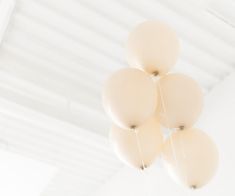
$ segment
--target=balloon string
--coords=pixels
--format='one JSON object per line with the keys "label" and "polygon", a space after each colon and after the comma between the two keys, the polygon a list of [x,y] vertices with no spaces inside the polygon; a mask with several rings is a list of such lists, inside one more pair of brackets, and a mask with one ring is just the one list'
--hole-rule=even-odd
{"label": "balloon string", "polygon": [[134,129],[135,134],[136,138],[137,147],[139,154],[139,158],[140,156],[142,166],[141,167],[142,170],[145,170],[145,166],[143,158],[143,154],[139,139],[137,129]]}
{"label": "balloon string", "polygon": [[139,138],[137,129],[134,129],[135,134],[136,138],[137,147],[138,151],[142,166],[141,167],[141,171],[143,172],[144,180],[144,185],[147,195],[150,195],[147,188],[145,187],[147,186],[146,181],[147,181],[146,178],[146,173],[144,172],[146,172],[145,168],[146,170],[146,165],[144,164],[143,155],[143,154]]}
{"label": "balloon string", "polygon": [[162,104],[163,110],[163,112],[166,118],[166,122],[168,131],[170,131],[170,143],[173,154],[173,157],[176,164],[177,169],[179,169],[178,162],[175,149],[174,147],[172,135],[174,134],[172,134],[174,130],[170,128],[170,126],[169,119],[167,114],[164,100],[161,87],[160,82],[159,80],[157,83],[157,84],[159,88],[160,99]]}
{"label": "balloon string", "polygon": [[[182,154],[184,159],[187,160],[187,154],[185,152],[184,142],[182,142],[182,135],[180,135],[180,143]],[[187,171],[185,174],[185,179],[187,183],[188,185],[189,183],[189,181]],[[187,191],[187,195],[191,195],[191,192],[188,188]]]}
{"label": "balloon string", "polygon": [[[174,130],[170,128],[170,124],[166,109],[165,103],[162,92],[162,89],[159,81],[158,80],[157,85],[159,88],[160,99],[162,104],[164,114],[166,119],[167,127],[167,128],[170,132],[170,145],[172,150],[174,161],[176,164],[177,170],[181,171],[180,170],[179,163],[177,159],[176,152],[174,146],[172,134]],[[184,175],[184,176],[187,183],[188,183],[188,176],[186,172]],[[185,158],[186,154],[184,150],[184,148],[182,149],[184,154],[183,155]],[[180,139],[180,143],[182,143],[181,138]]]}

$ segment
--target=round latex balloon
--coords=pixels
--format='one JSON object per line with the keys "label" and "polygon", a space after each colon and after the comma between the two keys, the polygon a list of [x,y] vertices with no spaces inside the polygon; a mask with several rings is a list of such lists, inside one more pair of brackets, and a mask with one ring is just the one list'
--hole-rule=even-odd
{"label": "round latex balloon", "polygon": [[107,112],[115,123],[116,124],[124,128],[136,128],[152,116],[156,107],[157,101],[157,93],[155,85],[150,76],[146,73],[140,70],[132,68],[126,68],[116,72],[110,77],[106,83],[103,94],[103,100],[105,108]]}
{"label": "round latex balloon", "polygon": [[159,104],[156,112],[159,117],[161,123],[165,126],[169,128],[178,128],[182,129],[191,127],[195,123],[199,116],[201,112],[203,104],[203,94],[198,84],[191,78],[185,75],[181,74],[169,74],[159,79],[158,83],[157,81],[157,85],[159,96]]}
{"label": "round latex balloon", "polygon": [[176,62],[179,54],[179,41],[176,34],[170,27],[163,23],[158,21],[147,21],[140,24],[130,33],[127,44],[127,58],[128,62],[131,66],[138,67],[146,71],[151,74],[157,75],[158,74],[162,75],[168,72],[173,66]]}
{"label": "round latex balloon", "polygon": [[162,149],[163,141],[163,137],[162,133],[160,129],[160,125],[155,118],[151,118],[151,119],[137,129],[132,131],[120,128],[115,125],[112,128],[110,134],[110,140],[118,157],[125,163],[130,166],[137,168],[142,169],[149,167],[153,162],[160,154]]}
{"label": "round latex balloon", "polygon": [[201,187],[209,182],[214,175],[216,171],[218,164],[218,152],[216,146],[212,140],[203,132],[194,128],[192,128],[187,130],[174,132],[167,140],[164,145],[163,150],[163,158],[168,170],[169,170],[171,176],[175,179],[182,184],[186,185],[187,187],[195,189]]}

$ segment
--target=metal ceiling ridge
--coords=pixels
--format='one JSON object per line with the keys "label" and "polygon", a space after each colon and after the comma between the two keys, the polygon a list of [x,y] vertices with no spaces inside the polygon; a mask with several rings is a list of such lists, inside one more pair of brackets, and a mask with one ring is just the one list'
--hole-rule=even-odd
{"label": "metal ceiling ridge", "polygon": [[[83,91],[85,92],[74,91],[76,89],[80,86],[81,88],[81,85],[75,85],[64,81],[63,83],[60,79],[60,83],[55,83],[55,78],[50,78],[50,80],[48,80],[48,78],[45,73],[40,73],[35,70],[31,70],[26,67],[27,63],[22,64],[22,60],[24,62],[22,58],[20,58],[20,60],[15,63],[11,63],[12,59],[6,62],[8,62],[8,66],[3,68],[4,71],[10,73],[16,77],[20,78],[20,76],[24,76],[24,80],[27,80],[32,83],[39,86],[51,91],[63,97],[63,96],[72,102],[76,101],[81,103],[85,101],[86,103],[89,102],[91,107],[97,110],[98,111],[100,111],[100,102],[96,99],[95,98],[99,97],[99,93],[92,91]],[[67,84],[73,91],[69,91],[63,84]],[[33,77],[33,73],[37,73],[37,77]],[[14,55],[15,62],[17,58],[18,57]],[[36,79],[41,78],[41,81]],[[28,59],[24,59],[29,62]],[[86,90],[88,89],[84,88],[82,88]],[[27,73],[27,75],[23,74]],[[18,65],[23,65],[21,66]],[[71,87],[73,86],[74,88]]]}
{"label": "metal ceiling ridge", "polygon": [[[98,134],[91,132],[86,131],[79,127],[75,125],[68,122],[59,120],[44,113],[33,110],[18,103],[12,102],[10,97],[5,96],[5,98],[1,96],[0,103],[0,104],[2,108],[2,112],[7,110],[7,113],[12,115],[20,119],[25,120],[34,124],[38,126],[46,128],[51,127],[53,127],[53,130],[58,134],[62,134],[65,138],[68,137],[74,140],[82,142],[85,142],[89,145],[107,151],[107,148],[102,146],[106,143],[107,145],[107,140],[102,136]],[[81,139],[81,138],[83,134],[85,138],[89,138],[89,140],[85,140]],[[64,130],[70,130],[69,132]]]}
{"label": "metal ceiling ridge", "polygon": [[210,13],[209,12],[211,4],[214,1],[210,2],[211,1],[205,2],[200,8],[203,10],[199,13],[192,9],[195,7],[193,5],[189,3],[185,3],[183,6],[179,6],[179,4],[173,0],[161,0],[160,2],[183,16],[186,16],[191,18],[193,22],[202,27],[206,29],[216,36],[221,37],[219,38],[223,40],[228,43],[226,44],[231,44],[231,42],[234,48],[235,44],[235,38],[234,36],[235,30],[230,24],[226,24],[223,20],[214,16]]}
{"label": "metal ceiling ridge", "polygon": [[[21,13],[16,13],[15,16],[15,21],[19,27],[23,22],[24,24],[24,29],[28,29],[30,25],[30,31],[35,33],[40,37],[44,37],[44,39],[46,39],[51,38],[47,41],[49,41],[53,43],[58,47],[62,47],[61,43],[63,43],[63,48],[68,50],[69,51],[73,54],[74,53],[77,55],[82,55],[88,54],[94,58],[88,59],[94,63],[97,63],[97,60],[101,65],[101,63],[115,66],[120,67],[118,66],[122,63],[120,61],[109,56],[108,56],[102,52],[95,50],[88,45],[84,43],[79,42],[78,40],[74,40],[72,37],[67,35],[62,32],[58,32],[57,30],[50,26],[42,22],[38,22],[34,19],[31,17],[26,16],[28,15],[24,15]],[[39,31],[41,31],[40,35]]]}
{"label": "metal ceiling ridge", "polygon": [[[209,57],[209,56],[204,54],[204,56]],[[213,59],[211,57],[208,59]],[[225,67],[230,67],[228,65]],[[200,51],[200,50],[199,49],[199,51]],[[204,64],[203,63],[203,65],[204,65]]]}
{"label": "metal ceiling ridge", "polygon": [[[73,71],[69,71],[64,67],[58,66],[58,63],[52,61],[46,58],[41,58],[40,55],[36,54],[33,52],[15,44],[12,44],[7,42],[6,44],[5,42],[3,49],[7,50],[3,52],[9,51],[9,53],[16,54],[22,58],[23,60],[24,58],[24,64],[21,66],[31,68],[31,66],[27,66],[27,61],[32,61],[34,62],[33,66],[37,71],[40,75],[40,71],[45,74],[45,72],[49,74],[51,76],[52,80],[57,78],[55,78],[55,76],[60,78],[62,82],[64,80],[63,84],[70,84],[70,86],[75,86],[78,90],[79,88],[84,89],[84,88],[89,92],[95,92],[98,96],[99,92],[99,86],[96,81],[89,80],[87,75],[85,80],[81,80],[83,77],[82,78],[78,77],[77,73],[71,72]],[[66,91],[65,94],[67,93]]]}
{"label": "metal ceiling ridge", "polygon": [[[217,56],[214,57],[213,55],[213,58],[217,58]],[[206,50],[208,52],[208,51]],[[200,48],[200,47],[199,47]],[[200,50],[200,49],[199,50]]]}
{"label": "metal ceiling ridge", "polygon": [[[54,134],[54,132],[49,129],[44,129],[40,127],[33,125],[21,120],[14,118],[3,113],[0,113],[2,121],[3,120],[4,120],[3,125],[11,126],[13,130],[9,130],[9,132],[15,132],[19,134],[18,129],[20,129],[22,134],[23,132],[26,139],[28,137],[30,138],[39,139],[43,145],[41,146],[44,146],[48,144],[53,145],[50,147],[54,148],[53,147],[57,146],[63,150],[64,147],[70,151],[68,153],[66,149],[66,152],[71,155],[75,153],[74,158],[77,157],[83,157],[80,153],[85,153],[91,158],[87,158],[92,162],[93,161],[99,165],[101,166],[105,163],[116,163],[117,159],[113,156],[112,151],[108,144],[101,144],[111,151],[107,152],[88,145],[84,143],[75,140],[71,140],[71,138],[66,138],[65,139],[63,135]],[[97,160],[89,159],[96,156]],[[113,169],[112,165],[107,167],[108,168]],[[11,122],[15,122],[16,125],[12,125],[13,123]],[[78,142],[79,142],[79,148],[77,147]],[[89,139],[87,138],[83,138],[83,140]],[[5,115],[4,117],[2,116]],[[99,161],[102,160],[104,161]]]}
{"label": "metal ceiling ridge", "polygon": [[[30,137],[25,139],[24,138],[20,139],[18,135],[17,137],[14,132],[13,134],[10,133],[5,137],[10,141],[12,146],[18,146],[16,147],[22,150],[22,145],[23,145],[27,152],[32,151],[36,155],[39,153],[43,161],[47,160],[51,160],[55,163],[59,164],[65,168],[70,169],[75,172],[79,175],[83,174],[85,176],[89,176],[98,180],[95,176],[97,176],[96,175],[105,177],[106,176],[112,171],[116,171],[115,167],[114,169],[108,168],[108,165],[106,165],[101,166],[98,164],[93,162],[86,159],[80,160],[82,159],[75,158],[77,159],[73,158],[75,154],[70,155],[69,157],[67,152],[62,152],[61,149],[48,149],[48,146],[44,146],[40,143],[35,143],[34,145],[34,139]],[[7,126],[5,125],[0,127],[4,128],[9,131],[9,130]],[[90,175],[87,171],[94,173],[94,177]],[[15,141],[18,140],[20,141]],[[80,169],[83,168],[82,170]],[[30,142],[29,141],[30,138]]]}

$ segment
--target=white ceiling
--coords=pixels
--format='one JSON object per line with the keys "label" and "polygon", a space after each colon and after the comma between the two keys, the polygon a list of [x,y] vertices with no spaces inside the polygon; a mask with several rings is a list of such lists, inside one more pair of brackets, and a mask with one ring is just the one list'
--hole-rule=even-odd
{"label": "white ceiling", "polygon": [[[107,138],[110,123],[103,111],[101,101],[102,84],[109,74],[118,69],[127,66],[125,58],[125,43],[129,32],[137,24],[147,19],[160,19],[171,25],[178,33],[181,43],[181,57],[174,70],[192,76],[201,86],[206,94],[231,73],[235,71],[235,51],[234,4],[231,0],[221,1],[216,1],[176,0],[101,0],[97,1],[89,0],[15,0],[0,0],[0,11],[2,15],[0,23],[0,40],[2,40],[0,47],[0,99],[1,141],[8,144],[8,150],[14,151],[54,165],[61,169],[59,173],[44,192],[45,196],[75,195],[77,196],[90,195],[120,169],[122,165],[116,158],[109,146]],[[14,3],[14,10],[10,9]]]}

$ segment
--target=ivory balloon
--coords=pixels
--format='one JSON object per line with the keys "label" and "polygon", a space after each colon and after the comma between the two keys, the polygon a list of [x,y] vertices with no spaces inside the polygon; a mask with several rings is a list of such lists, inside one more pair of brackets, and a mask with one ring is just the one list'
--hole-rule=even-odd
{"label": "ivory balloon", "polygon": [[160,79],[157,83],[158,92],[159,94],[159,104],[157,110],[157,115],[159,115],[160,122],[165,126],[171,128],[188,128],[192,126],[198,118],[201,112],[203,104],[203,94],[198,84],[194,80],[189,77],[182,74],[168,74]]}
{"label": "ivory balloon", "polygon": [[153,115],[157,102],[157,93],[155,85],[149,75],[142,71],[137,69],[131,68],[126,68],[116,72],[110,77],[106,83],[103,94],[103,99],[106,111],[110,116],[113,121],[118,125],[124,128],[130,128],[137,127],[144,122]]}
{"label": "ivory balloon", "polygon": [[118,127],[114,125],[111,130],[110,135],[110,140],[113,146],[116,153],[121,160],[128,165],[133,167],[143,169],[151,165],[156,158],[160,155],[162,149],[163,141],[163,136],[160,127],[159,123],[157,122],[155,118],[151,118],[151,119],[137,129],[137,133],[133,130],[126,130]]}
{"label": "ivory balloon", "polygon": [[192,129],[181,131],[177,131],[172,134],[171,138],[168,138],[164,145],[163,150],[163,158],[168,169],[171,175],[180,182],[188,187],[195,189],[201,187],[209,182],[214,175],[216,171],[218,164],[218,152],[216,146],[212,140],[203,132],[194,128],[190,128]]}
{"label": "ivory balloon", "polygon": [[157,73],[161,75],[167,73],[173,66],[176,62],[179,54],[179,41],[176,34],[170,27],[163,23],[158,21],[147,21],[138,25],[130,34],[128,39],[127,48],[127,59],[130,65],[133,66],[138,67],[143,69],[149,73]]}

